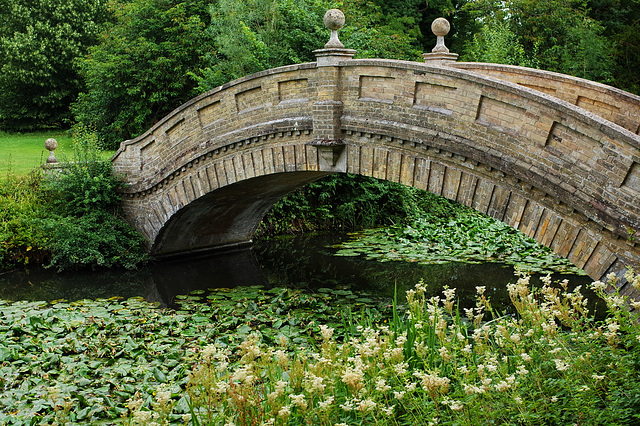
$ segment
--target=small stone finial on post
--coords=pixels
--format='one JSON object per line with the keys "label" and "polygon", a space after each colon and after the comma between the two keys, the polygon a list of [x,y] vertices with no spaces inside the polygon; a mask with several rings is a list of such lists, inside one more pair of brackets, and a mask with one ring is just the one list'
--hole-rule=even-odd
{"label": "small stone finial on post", "polygon": [[50,138],[45,141],[45,148],[49,151],[49,155],[46,161],[47,164],[53,164],[58,163],[58,161],[55,156],[54,152],[57,148],[58,146],[56,139]]}
{"label": "small stone finial on post", "polygon": [[345,25],[345,16],[341,10],[337,9],[330,9],[325,14],[323,20],[326,28],[330,29],[331,33],[329,41],[325,44],[323,49],[313,50],[317,58],[317,66],[335,66],[340,60],[351,59],[354,55],[356,51],[352,49],[346,49],[338,37],[338,31]]}
{"label": "small stone finial on post", "polygon": [[325,27],[331,30],[330,40],[325,44],[324,49],[334,48],[343,48],[345,47],[338,37],[338,30],[344,26],[345,22],[345,15],[341,10],[337,9],[329,9],[325,14],[323,20]]}
{"label": "small stone finial on post", "polygon": [[444,18],[436,18],[431,25],[432,32],[437,36],[437,42],[431,53],[423,53],[423,57],[426,63],[434,61],[437,63],[442,64],[445,62],[449,62],[456,61],[459,55],[455,53],[450,53],[449,49],[445,46],[444,37],[450,32],[450,23]]}

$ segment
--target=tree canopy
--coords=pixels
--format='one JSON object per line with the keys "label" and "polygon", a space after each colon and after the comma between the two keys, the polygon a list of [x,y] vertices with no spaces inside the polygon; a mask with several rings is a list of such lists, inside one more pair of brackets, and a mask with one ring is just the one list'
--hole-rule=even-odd
{"label": "tree canopy", "polygon": [[7,130],[28,130],[39,127],[58,126],[68,126],[72,117],[68,107],[75,98],[83,85],[74,66],[76,59],[86,54],[88,47],[96,43],[103,24],[108,19],[102,0],[3,0],[0,4],[0,68],[0,128]]}
{"label": "tree canopy", "polygon": [[77,121],[95,129],[108,146],[114,148],[119,142],[143,132],[170,111],[196,94],[193,74],[200,64],[202,59],[213,47],[205,31],[210,19],[206,4],[198,0],[137,0],[121,1],[115,0],[110,2],[109,9],[113,16],[113,21],[105,25],[100,43],[92,47],[86,57],[79,61],[80,72],[86,84],[86,90],[81,93],[73,108]]}
{"label": "tree canopy", "polygon": [[312,51],[324,45],[329,35],[321,19],[328,8],[341,8],[348,19],[339,37],[346,46],[357,50],[357,57],[382,57],[394,59],[421,60],[420,54],[431,50],[436,41],[429,27],[434,18],[443,16],[450,20],[453,29],[447,38],[447,46],[464,60],[513,64],[561,72],[609,84],[640,94],[640,0],[248,0],[33,0],[5,0],[0,6],[0,54],[7,59],[0,65],[0,126],[9,129],[71,124],[74,120],[95,129],[109,147],[116,147],[121,141],[138,135],[189,98],[238,77],[273,67],[315,60]]}

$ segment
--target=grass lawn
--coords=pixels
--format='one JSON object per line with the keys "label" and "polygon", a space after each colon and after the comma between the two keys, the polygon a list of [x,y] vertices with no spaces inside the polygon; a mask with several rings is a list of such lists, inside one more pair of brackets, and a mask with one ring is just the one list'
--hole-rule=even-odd
{"label": "grass lawn", "polygon": [[[12,133],[0,132],[0,179],[6,177],[7,173],[11,172],[17,175],[25,175],[35,168],[40,166],[45,163],[49,153],[44,146],[45,139],[52,138],[56,139],[58,143],[58,147],[55,152],[56,158],[61,162],[73,158],[72,141],[69,132],[59,130],[51,131],[43,131],[31,133]],[[109,158],[115,151],[105,151],[105,158]]]}

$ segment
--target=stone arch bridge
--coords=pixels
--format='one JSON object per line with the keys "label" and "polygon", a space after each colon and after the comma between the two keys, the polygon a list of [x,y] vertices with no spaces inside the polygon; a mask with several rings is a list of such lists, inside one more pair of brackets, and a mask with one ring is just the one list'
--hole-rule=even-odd
{"label": "stone arch bridge", "polygon": [[378,59],[352,59],[353,50],[327,46],[316,52],[318,61],[267,70],[226,84],[187,102],[136,139],[124,142],[112,160],[116,171],[125,174],[128,184],[122,201],[127,219],[148,239],[152,254],[160,257],[187,254],[248,242],[264,213],[282,196],[303,185],[333,173],[346,172],[398,182],[456,200],[524,232],[598,279],[612,272],[621,275],[627,266],[640,270],[640,112],[640,97],[600,84],[555,73],[518,67],[453,61],[445,55],[425,54],[425,63]]}

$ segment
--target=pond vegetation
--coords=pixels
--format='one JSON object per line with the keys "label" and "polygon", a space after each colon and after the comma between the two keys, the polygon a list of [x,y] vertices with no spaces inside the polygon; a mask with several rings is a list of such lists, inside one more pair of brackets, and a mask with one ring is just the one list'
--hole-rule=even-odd
{"label": "pond vegetation", "polygon": [[[140,299],[0,303],[0,424],[15,425],[52,424],[83,424],[304,425],[370,425],[453,425],[502,424],[507,425],[636,424],[640,415],[639,377],[640,347],[639,315],[628,310],[623,297],[603,291],[610,283],[595,282],[592,287],[606,303],[609,317],[595,321],[579,289],[568,291],[565,283],[546,282],[541,288],[531,287],[527,275],[521,275],[508,289],[516,314],[504,315],[494,309],[482,286],[477,287],[476,307],[457,309],[455,289],[445,288],[440,296],[428,297],[421,283],[407,293],[407,305],[382,304],[377,299],[343,290],[325,289],[310,295],[299,290],[246,287],[233,292],[225,288],[181,297],[180,310],[162,310]],[[640,275],[626,274],[635,287],[640,289]]]}

